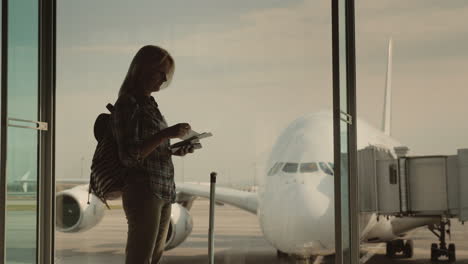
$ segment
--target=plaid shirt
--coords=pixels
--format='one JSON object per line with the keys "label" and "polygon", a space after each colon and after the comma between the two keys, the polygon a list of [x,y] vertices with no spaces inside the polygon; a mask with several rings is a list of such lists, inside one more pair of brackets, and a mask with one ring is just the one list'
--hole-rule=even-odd
{"label": "plaid shirt", "polygon": [[140,156],[140,151],[143,141],[164,129],[168,127],[164,118],[161,114],[157,104],[153,97],[142,96],[137,98],[131,95],[122,95],[118,99],[114,106],[114,110],[112,114],[112,128],[118,147],[119,153],[119,157],[123,165],[128,168],[127,175],[125,180],[127,184],[138,182],[147,183],[150,187],[151,191],[158,197],[174,204],[175,200],[174,166],[173,168],[172,155],[169,149],[170,141],[168,140],[163,141],[159,146],[144,159]]}

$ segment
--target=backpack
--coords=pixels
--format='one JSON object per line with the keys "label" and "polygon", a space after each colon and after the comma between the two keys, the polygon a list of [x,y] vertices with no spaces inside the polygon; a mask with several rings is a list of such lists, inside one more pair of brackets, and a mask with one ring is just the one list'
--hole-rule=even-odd
{"label": "backpack", "polygon": [[88,205],[91,192],[97,197],[110,209],[110,208],[106,201],[120,198],[122,193],[121,191],[124,185],[124,176],[126,172],[125,168],[119,160],[118,147],[117,143],[112,132],[111,117],[114,108],[112,104],[108,104],[106,107],[110,113],[103,113],[99,114],[94,123],[94,136],[98,142],[93,156],[91,168],[88,198]]}

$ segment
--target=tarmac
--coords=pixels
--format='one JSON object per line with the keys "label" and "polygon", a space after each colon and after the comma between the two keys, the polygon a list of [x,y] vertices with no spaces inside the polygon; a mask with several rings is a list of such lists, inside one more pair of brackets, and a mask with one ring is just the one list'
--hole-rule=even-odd
{"label": "tarmac", "polygon": [[[334,256],[319,257],[303,260],[292,257],[284,259],[277,258],[276,251],[263,237],[255,215],[227,205],[222,206],[216,206],[215,229],[215,263],[220,264],[241,263],[334,263]],[[122,209],[112,209],[107,212],[102,222],[91,230],[81,233],[56,233],[56,251],[55,264],[95,264],[102,263],[123,264],[127,229],[125,216]],[[197,263],[208,263],[208,234],[209,204],[207,199],[197,199],[191,211],[194,223],[193,231],[186,241],[176,248],[165,253],[162,263],[166,264]],[[385,244],[368,244],[361,247],[362,263],[377,264],[397,263],[402,264],[415,264],[430,263],[430,244],[438,241],[435,237],[427,228],[421,228],[413,233],[415,247],[413,259],[396,258],[390,259],[385,256]],[[456,243],[457,249],[457,264],[468,264],[468,225],[462,225],[457,221],[453,221],[451,243]],[[31,238],[17,236],[15,243],[9,243],[31,250]],[[21,258],[22,248],[12,248],[8,263],[27,263],[13,260]],[[27,225],[29,224],[17,220],[16,225]],[[11,212],[12,217],[15,213],[21,218],[20,212]],[[438,263],[448,263],[443,258]],[[22,229],[17,226],[15,228]]]}

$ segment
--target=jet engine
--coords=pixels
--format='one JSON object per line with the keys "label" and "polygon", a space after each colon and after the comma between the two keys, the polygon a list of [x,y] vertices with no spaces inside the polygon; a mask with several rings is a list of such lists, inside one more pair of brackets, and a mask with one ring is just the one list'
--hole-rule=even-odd
{"label": "jet engine", "polygon": [[[90,204],[87,204],[88,198],[88,185],[81,185],[61,192],[56,195],[56,227],[58,231],[69,233],[82,232],[90,229],[97,225],[102,219],[107,209],[105,205],[94,195],[90,195]],[[192,231],[193,225],[193,220],[187,208],[178,203],[172,204],[170,221],[165,250],[173,249],[185,241]]]}
{"label": "jet engine", "polygon": [[58,231],[69,233],[82,232],[92,228],[98,224],[102,219],[105,213],[106,207],[96,196],[90,194],[90,204],[88,204],[88,185],[82,185],[59,192],[56,196],[56,227]]}
{"label": "jet engine", "polygon": [[187,239],[187,237],[191,234],[193,226],[193,220],[189,212],[186,208],[179,204],[175,203],[176,204],[172,204],[171,218],[169,227],[168,234],[166,241],[166,246],[165,250],[169,250],[174,248],[178,246]]}

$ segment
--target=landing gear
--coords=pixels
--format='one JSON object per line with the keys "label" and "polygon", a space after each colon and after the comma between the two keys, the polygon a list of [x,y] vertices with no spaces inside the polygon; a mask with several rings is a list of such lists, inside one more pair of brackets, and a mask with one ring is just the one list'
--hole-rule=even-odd
{"label": "landing gear", "polygon": [[456,260],[456,249],[455,244],[451,243],[450,245],[449,243],[448,252],[448,256],[449,262],[455,262]]}
{"label": "landing gear", "polygon": [[386,242],[386,256],[390,258],[394,257],[396,253],[394,247],[394,241],[389,241],[391,242]]}
{"label": "landing gear", "polygon": [[281,259],[282,258],[287,258],[288,256],[288,254],[279,250],[277,250],[277,257]]}
{"label": "landing gear", "polygon": [[437,261],[439,256],[438,253],[438,247],[436,243],[432,243],[431,246],[431,261]]}
{"label": "landing gear", "polygon": [[449,244],[448,248],[444,248],[440,247],[440,249],[436,243],[433,243],[431,246],[431,260],[434,261],[438,261],[439,257],[442,256],[447,256],[450,263],[451,262],[455,262],[456,260],[456,247],[454,243]]}
{"label": "landing gear", "polygon": [[395,257],[396,253],[398,253],[402,252],[404,257],[407,258],[412,258],[414,253],[414,245],[413,240],[409,240],[405,241],[401,239],[396,240],[392,241],[386,243],[386,253],[387,257]]}
{"label": "landing gear", "polygon": [[439,238],[440,244],[432,243],[431,246],[431,261],[436,261],[442,256],[447,256],[450,263],[456,261],[456,249],[455,244],[452,243],[447,246],[446,239],[446,234],[450,234],[450,220],[443,220],[437,225],[429,226],[429,230],[433,233]]}
{"label": "landing gear", "polygon": [[403,250],[403,254],[405,258],[412,258],[414,254],[414,244],[413,240],[407,240],[404,246]]}

